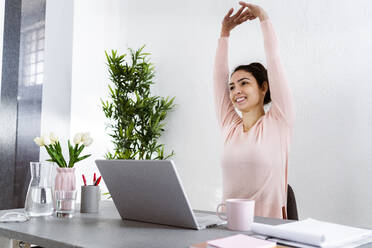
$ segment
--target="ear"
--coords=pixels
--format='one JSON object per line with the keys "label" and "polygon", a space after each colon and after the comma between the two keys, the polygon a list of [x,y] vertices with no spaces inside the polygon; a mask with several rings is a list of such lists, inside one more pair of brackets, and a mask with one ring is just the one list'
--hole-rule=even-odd
{"label": "ear", "polygon": [[268,90],[269,86],[267,81],[264,81],[262,85],[262,88],[261,88],[264,94],[266,94],[266,93]]}

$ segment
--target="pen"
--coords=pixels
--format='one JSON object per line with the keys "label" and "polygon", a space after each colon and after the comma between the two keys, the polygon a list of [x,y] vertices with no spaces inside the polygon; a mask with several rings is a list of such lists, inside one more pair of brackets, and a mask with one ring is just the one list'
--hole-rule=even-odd
{"label": "pen", "polygon": [[100,176],[95,183],[94,186],[98,186],[99,182],[100,183],[102,176]]}
{"label": "pen", "polygon": [[93,182],[93,186],[96,182],[96,173],[94,173]]}
{"label": "pen", "polygon": [[84,175],[85,174],[82,174],[83,182],[84,182],[84,186],[86,186],[86,179]]}

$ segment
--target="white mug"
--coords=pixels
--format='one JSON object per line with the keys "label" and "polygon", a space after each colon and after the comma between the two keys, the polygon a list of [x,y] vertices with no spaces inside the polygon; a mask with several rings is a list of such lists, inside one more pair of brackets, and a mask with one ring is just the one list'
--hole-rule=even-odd
{"label": "white mug", "polygon": [[[247,199],[226,199],[226,203],[222,203],[217,206],[217,214],[220,219],[228,221],[227,222],[228,229],[240,231],[250,231],[252,224],[254,220],[254,215],[255,201]],[[225,206],[226,210],[226,216],[221,215],[220,208]]]}

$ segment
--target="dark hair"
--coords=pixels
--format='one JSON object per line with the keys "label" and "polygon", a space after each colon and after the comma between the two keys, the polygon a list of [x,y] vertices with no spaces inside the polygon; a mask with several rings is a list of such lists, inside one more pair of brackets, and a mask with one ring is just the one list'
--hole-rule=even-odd
{"label": "dark hair", "polygon": [[[236,71],[241,70],[251,73],[256,80],[259,87],[260,88],[262,89],[263,87],[264,82],[266,81],[269,87],[269,83],[266,69],[261,63],[255,62],[257,63],[252,63],[248,65],[240,65],[234,69],[234,70],[231,75],[236,72]],[[271,102],[270,89],[268,88],[264,98],[264,104],[267,104]]]}

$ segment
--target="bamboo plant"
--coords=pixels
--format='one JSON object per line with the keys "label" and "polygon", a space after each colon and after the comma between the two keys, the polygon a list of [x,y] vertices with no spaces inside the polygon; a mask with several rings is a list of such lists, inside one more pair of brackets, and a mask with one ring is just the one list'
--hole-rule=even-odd
{"label": "bamboo plant", "polygon": [[164,151],[164,145],[158,143],[158,139],[165,130],[165,120],[170,110],[174,108],[174,98],[155,96],[151,96],[150,87],[155,82],[153,81],[155,74],[154,65],[150,62],[149,53],[143,52],[144,46],[135,51],[129,48],[129,54],[118,55],[116,50],[112,50],[111,53],[105,52],[111,84],[108,85],[109,91],[109,99],[105,101],[101,99],[102,107],[104,114],[109,120],[106,127],[111,131],[109,134],[114,145],[114,152],[106,152],[105,159],[146,159],[159,160],[166,159],[174,155],[173,151],[167,156]]}

